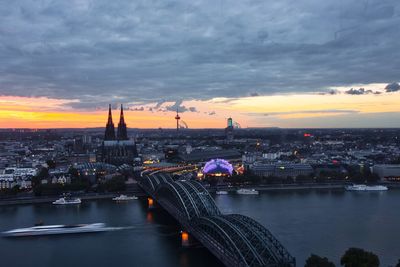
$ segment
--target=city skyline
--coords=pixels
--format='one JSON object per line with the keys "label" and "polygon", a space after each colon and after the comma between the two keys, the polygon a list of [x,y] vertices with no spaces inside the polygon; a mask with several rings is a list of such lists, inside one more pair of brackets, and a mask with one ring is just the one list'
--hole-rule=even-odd
{"label": "city skyline", "polygon": [[223,128],[227,117],[232,117],[243,127],[323,128],[342,127],[400,127],[400,92],[398,64],[394,58],[400,57],[399,47],[400,4],[395,0],[381,1],[288,1],[270,2],[266,1],[230,2],[224,0],[189,3],[185,1],[157,1],[141,3],[126,1],[115,4],[105,1],[90,1],[76,0],[69,3],[43,1],[38,5],[21,0],[0,7],[0,57],[2,61],[0,68],[0,128],[29,128],[104,127],[104,112],[110,102],[115,106],[122,103],[127,106],[127,125],[136,128],[175,128],[173,115],[178,107],[189,128]]}

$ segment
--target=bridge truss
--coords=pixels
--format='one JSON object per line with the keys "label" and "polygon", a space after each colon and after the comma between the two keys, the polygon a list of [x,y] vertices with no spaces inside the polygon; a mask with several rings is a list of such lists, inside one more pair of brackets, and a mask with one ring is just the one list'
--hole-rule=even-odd
{"label": "bridge truss", "polygon": [[165,173],[160,172],[151,174],[143,174],[138,184],[165,209],[191,234],[227,266],[246,266],[295,267],[295,258],[291,256],[284,246],[262,225],[251,218],[243,215],[235,214],[223,215],[215,204],[214,200],[208,192],[199,182],[190,180],[182,180],[174,181],[170,173]]}

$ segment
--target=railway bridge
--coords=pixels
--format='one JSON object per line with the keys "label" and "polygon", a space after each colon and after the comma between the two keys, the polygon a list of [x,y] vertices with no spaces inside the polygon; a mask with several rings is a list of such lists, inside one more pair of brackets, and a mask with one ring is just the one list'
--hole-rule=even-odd
{"label": "railway bridge", "polygon": [[160,172],[149,174],[142,174],[138,182],[140,187],[153,199],[182,225],[183,228],[194,237],[223,263],[227,266],[265,266],[276,267],[280,266],[291,267],[296,265],[295,260],[277,239],[262,225],[251,218],[243,215],[235,214],[222,214],[209,193],[199,182],[190,180],[174,180],[170,173]]}

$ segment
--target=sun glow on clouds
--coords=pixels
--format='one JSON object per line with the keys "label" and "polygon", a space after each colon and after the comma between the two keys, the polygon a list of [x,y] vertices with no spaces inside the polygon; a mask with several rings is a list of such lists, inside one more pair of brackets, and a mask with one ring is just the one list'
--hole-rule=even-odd
{"label": "sun glow on clouds", "polygon": [[[356,127],[396,127],[400,126],[400,121],[382,121],[382,117],[375,119],[368,119],[368,114],[391,114],[400,112],[400,93],[394,93],[371,94],[359,95],[349,95],[344,93],[344,88],[335,88],[339,92],[333,95],[328,94],[324,95],[316,94],[295,94],[264,96],[229,99],[220,98],[210,101],[216,110],[220,110],[231,111],[231,114],[239,113],[235,116],[246,121],[248,126],[258,126],[263,127],[267,126],[290,127],[330,127],[323,123],[324,118],[336,117],[340,120],[350,116],[355,120],[359,119],[360,124]],[[367,91],[370,88],[378,89],[382,88],[375,85],[369,87],[363,86]],[[351,125],[346,125],[346,120],[341,127],[354,127]]]}
{"label": "sun glow on clouds", "polygon": [[[399,120],[392,122],[388,119],[382,121],[386,114],[400,114],[400,93],[391,93],[356,95],[349,95],[344,93],[347,88],[334,88],[338,92],[334,94],[294,94],[233,98],[216,98],[204,101],[197,100],[183,101],[179,107],[185,106],[188,111],[181,113],[181,118],[192,128],[225,128],[227,118],[232,117],[244,127],[330,127],[324,124],[324,120],[336,117],[341,120],[351,119],[359,123],[358,127],[394,127],[399,126]],[[79,100],[54,99],[42,97],[38,98],[31,97],[0,96],[0,128],[67,128],[102,127],[106,124],[107,106],[100,110],[71,108],[71,104],[79,103]],[[166,102],[161,104],[151,103],[141,105],[137,103],[125,105],[130,109],[125,111],[125,118],[129,128],[175,128],[174,112],[171,107],[176,103]],[[382,90],[382,85],[361,86],[366,89]],[[114,124],[118,123],[119,111],[113,110]],[[368,119],[368,114],[373,114],[377,119]]]}
{"label": "sun glow on clouds", "polygon": [[[106,124],[107,111],[105,106],[103,110],[98,110],[72,109],[68,104],[80,102],[75,100],[63,100],[47,98],[0,96],[0,128],[73,128],[96,127],[102,127]],[[125,119],[129,127],[136,128],[155,128],[160,127],[167,128],[171,128],[175,127],[174,112],[165,110],[165,106],[173,104],[168,102],[163,104],[165,111],[152,111],[148,108],[154,107],[156,103],[146,105],[143,109],[131,107],[129,110],[125,110]],[[185,112],[182,117],[191,121],[189,127],[222,127],[224,122],[215,121],[210,121],[209,115],[201,114],[197,112]],[[119,110],[114,110],[113,115],[114,123],[117,124],[119,117]]]}
{"label": "sun glow on clouds", "polygon": [[67,110],[68,108],[67,104],[79,102],[79,100],[74,100],[52,99],[44,97],[30,97],[8,96],[0,96],[0,110],[17,110],[21,111],[23,110],[28,111],[32,111],[32,109],[37,110],[44,110],[42,111],[56,109],[61,110],[59,109]]}

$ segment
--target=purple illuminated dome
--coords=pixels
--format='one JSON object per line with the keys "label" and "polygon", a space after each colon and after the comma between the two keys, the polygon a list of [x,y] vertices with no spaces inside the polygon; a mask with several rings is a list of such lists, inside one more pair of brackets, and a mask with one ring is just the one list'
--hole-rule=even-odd
{"label": "purple illuminated dome", "polygon": [[214,175],[218,174],[227,175],[232,175],[233,170],[233,166],[227,161],[223,159],[212,159],[206,163],[203,169],[203,173],[206,175]]}

